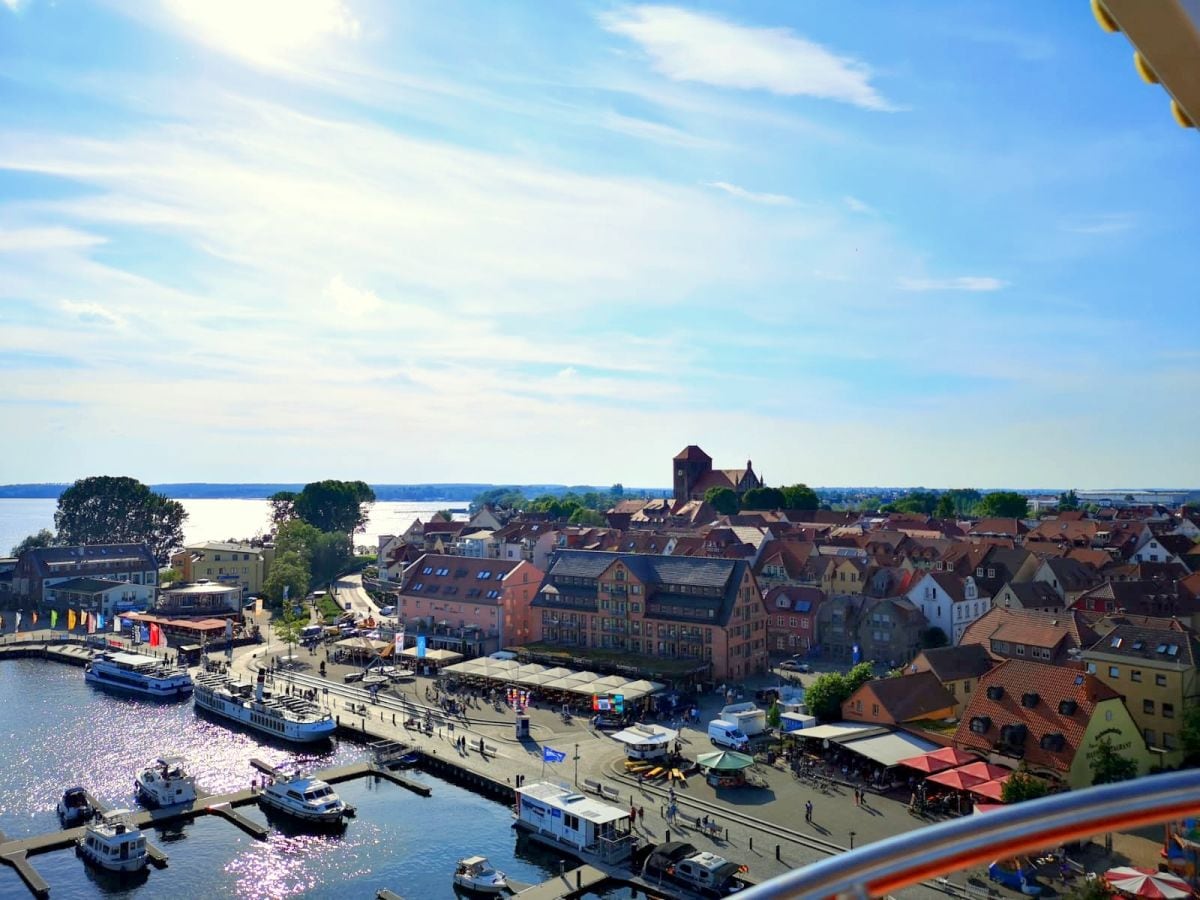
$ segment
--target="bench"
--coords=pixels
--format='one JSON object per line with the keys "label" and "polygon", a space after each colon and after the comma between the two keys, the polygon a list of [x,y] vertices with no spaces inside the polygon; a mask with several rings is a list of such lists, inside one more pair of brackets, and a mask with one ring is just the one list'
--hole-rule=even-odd
{"label": "bench", "polygon": [[991,888],[967,884],[963,889],[966,894],[970,897],[977,898],[977,900],[989,900],[992,896],[992,892]]}
{"label": "bench", "polygon": [[615,788],[603,784],[600,788],[600,793],[602,797],[610,801],[619,801],[620,795],[619,791]]}
{"label": "bench", "polygon": [[602,784],[597,780],[585,778],[583,781],[584,789],[590,793],[599,794],[602,792]]}

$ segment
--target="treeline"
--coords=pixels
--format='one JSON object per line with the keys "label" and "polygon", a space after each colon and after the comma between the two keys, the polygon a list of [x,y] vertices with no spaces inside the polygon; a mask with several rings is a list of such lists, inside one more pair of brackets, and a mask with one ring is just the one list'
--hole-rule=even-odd
{"label": "treeline", "polygon": [[[420,502],[448,502],[459,501],[493,490],[518,492],[527,497],[550,496],[607,490],[603,487],[588,485],[536,484],[503,486],[490,483],[429,483],[425,484],[384,484],[371,486],[377,501]],[[202,483],[168,483],[149,485],[150,489],[173,499],[264,499],[282,491],[299,492],[305,486],[300,483]],[[0,484],[0,499],[56,499],[70,486],[64,483]],[[656,497],[670,494],[662,489],[637,489],[640,495]]]}

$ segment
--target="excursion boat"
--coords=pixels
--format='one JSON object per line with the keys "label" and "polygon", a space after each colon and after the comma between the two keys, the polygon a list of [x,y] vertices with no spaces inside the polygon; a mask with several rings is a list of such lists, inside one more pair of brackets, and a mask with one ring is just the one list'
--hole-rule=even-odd
{"label": "excursion boat", "polygon": [[287,814],[303,821],[328,825],[337,825],[355,814],[353,807],[347,805],[327,783],[314,777],[296,774],[291,776],[279,776],[265,786],[259,796],[260,803],[265,807]]}
{"label": "excursion boat", "polygon": [[196,708],[205,710],[275,737],[297,743],[311,743],[330,738],[336,731],[336,724],[332,716],[312,702],[296,696],[271,696],[264,690],[265,675],[260,671],[255,685],[238,682],[225,675],[208,673],[196,677],[194,699]]}
{"label": "excursion boat", "polygon": [[99,820],[87,825],[83,836],[76,845],[77,853],[88,862],[113,872],[136,872],[144,869],[148,861],[145,839],[141,831],[131,823],[129,810],[119,809],[101,815]]}
{"label": "excursion boat", "polygon": [[96,815],[96,810],[90,803],[84,788],[77,786],[65,790],[57,805],[57,814],[64,828],[71,828],[79,826],[92,819]]}
{"label": "excursion boat", "polygon": [[193,680],[186,669],[172,666],[157,658],[123,651],[112,651],[98,653],[85,667],[85,681],[90,684],[165,700],[172,700],[185,698],[193,692]]}
{"label": "excursion boat", "polygon": [[458,860],[453,879],[454,885],[476,893],[497,894],[505,892],[508,888],[506,876],[492,866],[485,856],[473,856]]}
{"label": "excursion boat", "polygon": [[743,878],[746,867],[729,861],[708,851],[701,851],[691,844],[683,842],[669,842],[656,846],[647,857],[643,867],[643,876],[646,881],[661,886],[665,884],[683,887],[689,891],[710,897],[727,897],[740,891],[747,886]]}
{"label": "excursion boat", "polygon": [[197,798],[197,794],[194,777],[185,773],[182,759],[175,757],[160,757],[151,763],[147,764],[135,778],[135,786],[139,797],[148,805],[162,807],[194,802]]}
{"label": "excursion boat", "polygon": [[515,819],[514,826],[534,840],[588,862],[619,865],[630,857],[636,844],[628,811],[612,806],[551,782],[536,782],[516,789]]}

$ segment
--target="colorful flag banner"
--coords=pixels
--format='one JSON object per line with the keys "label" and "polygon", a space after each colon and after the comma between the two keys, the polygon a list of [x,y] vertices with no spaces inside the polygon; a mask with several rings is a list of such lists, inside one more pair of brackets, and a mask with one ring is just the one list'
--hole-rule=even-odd
{"label": "colorful flag banner", "polygon": [[56,628],[57,626],[58,613],[57,610],[51,610],[50,617],[51,615],[51,628]]}
{"label": "colorful flag banner", "polygon": [[77,615],[74,609],[69,609],[67,619],[68,623],[67,627],[69,631],[73,631],[76,627],[77,623]]}
{"label": "colorful flag banner", "polygon": [[543,761],[547,763],[556,763],[564,761],[567,758],[565,752],[556,750],[547,745],[543,747]]}
{"label": "colorful flag banner", "polygon": [[87,632],[89,635],[96,633],[96,619],[95,614],[89,612],[86,613],[87,619]]}
{"label": "colorful flag banner", "polygon": [[37,626],[38,621],[38,612],[35,610],[31,612],[31,625]]}
{"label": "colorful flag banner", "polygon": [[118,634],[122,629],[122,623],[120,617],[114,614],[113,619],[113,631]]}
{"label": "colorful flag banner", "polygon": [[426,655],[426,635],[418,635],[416,640],[417,658],[420,659],[424,659]]}
{"label": "colorful flag banner", "polygon": [[97,625],[96,623],[97,630],[102,631],[106,628],[106,619],[105,615],[101,613],[97,615]]}
{"label": "colorful flag banner", "polygon": [[398,657],[404,651],[405,637],[405,628],[398,628],[394,636],[394,648],[393,655]]}
{"label": "colorful flag banner", "polygon": [[150,639],[150,627],[146,624],[142,624],[139,635],[141,643],[149,643]]}
{"label": "colorful flag banner", "polygon": [[18,632],[21,630],[22,618],[22,611],[18,610],[15,614],[15,621],[14,632]]}

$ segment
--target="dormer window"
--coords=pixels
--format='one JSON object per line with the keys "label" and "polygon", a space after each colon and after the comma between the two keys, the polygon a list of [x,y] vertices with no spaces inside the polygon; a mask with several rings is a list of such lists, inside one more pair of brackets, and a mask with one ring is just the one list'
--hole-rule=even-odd
{"label": "dormer window", "polygon": [[1077,709],[1077,705],[1076,701],[1070,700],[1064,700],[1059,703],[1058,709],[1059,715],[1070,716],[1073,716]]}
{"label": "dormer window", "polygon": [[998,701],[1002,699],[1004,695],[1004,688],[999,685],[990,685],[986,691],[986,695],[989,700]]}
{"label": "dormer window", "polygon": [[1021,705],[1026,708],[1035,708],[1038,704],[1040,698],[1036,692],[1027,692],[1022,695],[1021,701]]}
{"label": "dormer window", "polygon": [[984,734],[991,728],[991,721],[989,717],[985,716],[977,716],[971,718],[969,725],[971,732],[978,734]]}

